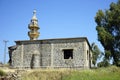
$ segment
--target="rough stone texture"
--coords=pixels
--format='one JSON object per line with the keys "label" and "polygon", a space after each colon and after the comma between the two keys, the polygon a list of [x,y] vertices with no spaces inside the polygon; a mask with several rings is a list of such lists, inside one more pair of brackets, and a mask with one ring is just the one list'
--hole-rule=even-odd
{"label": "rough stone texture", "polygon": [[41,58],[40,56],[41,60],[41,67],[46,67],[50,66],[51,62],[51,47],[50,43],[45,43],[43,40],[42,42],[41,45],[42,43],[41,50]]}
{"label": "rough stone texture", "polygon": [[18,45],[16,51],[15,49],[11,55],[12,55],[12,66],[16,68],[19,67],[21,67],[21,45]]}
{"label": "rough stone texture", "polygon": [[[57,68],[90,68],[91,64],[91,55],[90,46],[88,42],[87,38],[68,38],[64,39],[53,39],[43,40],[27,41],[16,41],[17,49],[12,52],[11,56],[12,59],[11,64],[13,68],[42,68],[46,67]],[[73,59],[64,59],[64,51],[62,51],[66,49],[73,49]]]}

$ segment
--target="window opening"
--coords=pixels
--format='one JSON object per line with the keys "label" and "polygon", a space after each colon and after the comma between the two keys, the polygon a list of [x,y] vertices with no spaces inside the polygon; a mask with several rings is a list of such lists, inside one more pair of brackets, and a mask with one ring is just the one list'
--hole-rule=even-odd
{"label": "window opening", "polygon": [[63,50],[64,54],[64,59],[73,59],[73,49],[67,49]]}

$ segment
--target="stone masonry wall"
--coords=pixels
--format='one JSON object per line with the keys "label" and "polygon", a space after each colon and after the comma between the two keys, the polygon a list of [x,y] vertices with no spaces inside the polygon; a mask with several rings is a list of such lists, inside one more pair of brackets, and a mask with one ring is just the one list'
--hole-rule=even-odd
{"label": "stone masonry wall", "polygon": [[12,56],[12,60],[11,58],[12,62],[11,66],[14,68],[21,67],[21,45],[18,45],[17,49],[14,51],[13,50]]}
{"label": "stone masonry wall", "polygon": [[41,65],[39,66],[43,67],[47,67],[50,66],[51,62],[51,44],[45,41],[42,41],[41,46],[41,52],[40,50],[41,54]]}
{"label": "stone masonry wall", "polygon": [[[87,59],[87,51],[89,51],[89,47],[88,44],[85,39],[77,38],[79,39],[57,39],[45,40],[29,41],[20,41],[20,43],[17,43],[17,49],[13,51],[12,56],[12,64],[14,68],[20,67],[25,68],[38,68],[51,67],[68,68],[66,67],[77,68],[89,68],[89,59]],[[66,49],[73,49],[73,59],[64,59],[64,51],[62,51]]]}
{"label": "stone masonry wall", "polygon": [[[83,46],[84,48],[83,43],[85,41],[77,40],[65,40],[63,41],[56,41],[52,43],[53,45],[53,67],[64,67],[62,68],[69,67],[75,67],[73,68],[79,67],[83,67],[84,65],[84,60],[85,56],[84,58]],[[64,59],[64,54],[63,50],[65,49],[73,49],[73,59]]]}
{"label": "stone masonry wall", "polygon": [[[40,65],[40,43],[38,42],[34,43],[23,43],[24,45],[23,60],[23,67],[30,68],[28,67],[32,68],[35,67],[39,67]],[[36,59],[37,59],[37,60],[36,61]]]}

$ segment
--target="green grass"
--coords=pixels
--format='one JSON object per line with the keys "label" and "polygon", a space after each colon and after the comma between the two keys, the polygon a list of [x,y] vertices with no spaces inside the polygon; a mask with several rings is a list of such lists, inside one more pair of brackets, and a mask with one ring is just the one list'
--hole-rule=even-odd
{"label": "green grass", "polygon": [[24,75],[22,76],[22,80],[120,80],[120,68],[113,66],[106,68],[93,69],[89,70],[40,70],[24,73]]}
{"label": "green grass", "polygon": [[72,74],[64,78],[63,80],[120,80],[120,68],[118,68],[114,66],[107,68],[103,68],[92,70],[77,71],[72,72]]}

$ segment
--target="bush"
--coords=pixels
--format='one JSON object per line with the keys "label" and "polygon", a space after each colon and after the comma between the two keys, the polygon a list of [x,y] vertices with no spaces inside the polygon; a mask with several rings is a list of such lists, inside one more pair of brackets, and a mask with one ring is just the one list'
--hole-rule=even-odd
{"label": "bush", "polygon": [[120,72],[120,68],[116,66],[111,66],[107,68],[109,70],[107,71],[114,72]]}
{"label": "bush", "polygon": [[6,74],[4,71],[0,69],[0,76],[5,76]]}
{"label": "bush", "polygon": [[101,62],[100,62],[96,65],[99,67],[106,67],[110,66],[110,63],[106,60]]}

